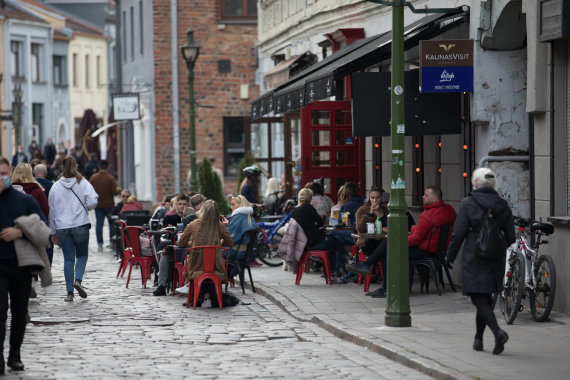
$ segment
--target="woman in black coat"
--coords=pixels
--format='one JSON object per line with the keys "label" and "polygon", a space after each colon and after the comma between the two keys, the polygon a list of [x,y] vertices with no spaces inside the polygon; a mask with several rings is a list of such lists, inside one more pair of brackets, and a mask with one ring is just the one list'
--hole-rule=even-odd
{"label": "woman in black coat", "polygon": [[504,349],[504,345],[508,339],[508,334],[499,327],[493,311],[493,303],[491,294],[499,292],[504,274],[505,260],[483,259],[476,255],[476,241],[482,226],[482,222],[485,212],[489,209],[495,210],[499,222],[502,228],[509,246],[516,240],[512,213],[506,201],[498,195],[494,189],[495,185],[495,174],[490,168],[479,168],[473,172],[472,181],[474,189],[461,203],[454,227],[451,241],[446,258],[447,263],[453,263],[464,240],[465,242],[462,255],[462,284],[463,294],[470,296],[472,303],[477,307],[476,320],[476,333],[473,345],[473,349],[477,351],[483,351],[483,334],[485,327],[489,326],[495,337],[495,346],[492,354],[500,354]]}

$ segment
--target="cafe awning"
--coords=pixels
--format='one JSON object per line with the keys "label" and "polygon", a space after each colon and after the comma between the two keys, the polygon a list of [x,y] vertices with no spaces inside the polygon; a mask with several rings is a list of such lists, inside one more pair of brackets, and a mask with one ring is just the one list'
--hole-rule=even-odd
{"label": "cafe awning", "polygon": [[[276,87],[253,101],[251,111],[252,121],[261,118],[271,113],[279,114],[299,110],[310,102],[325,99],[335,95],[335,81],[354,71],[359,71],[390,58],[392,33],[388,32],[383,34],[365,38],[356,41],[340,49],[328,57],[304,70],[286,82]],[[405,42],[405,48],[408,49],[418,44],[420,40],[429,39],[466,21],[468,17],[468,13],[440,14],[433,14],[420,19],[404,28]]]}

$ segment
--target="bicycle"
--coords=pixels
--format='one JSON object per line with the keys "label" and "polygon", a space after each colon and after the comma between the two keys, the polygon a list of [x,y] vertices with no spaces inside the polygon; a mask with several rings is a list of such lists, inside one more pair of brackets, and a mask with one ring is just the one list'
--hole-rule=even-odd
{"label": "bicycle", "polygon": [[553,306],[556,288],[556,273],[553,259],[548,255],[540,255],[539,250],[540,244],[547,244],[548,240],[543,240],[542,236],[548,236],[554,232],[554,227],[549,224],[522,218],[514,217],[514,223],[517,227],[517,238],[513,246],[507,249],[505,273],[503,280],[503,288],[500,294],[500,306],[506,322],[511,325],[518,314],[523,308],[521,304],[523,298],[528,295],[531,313],[535,321],[542,322],[548,318]]}
{"label": "bicycle", "polygon": [[294,200],[288,200],[283,208],[284,212],[283,216],[280,219],[273,222],[258,222],[259,232],[254,247],[255,256],[262,262],[267,265],[276,267],[282,265],[282,258],[276,253],[283,236],[278,232],[291,218],[290,213],[296,204]]}

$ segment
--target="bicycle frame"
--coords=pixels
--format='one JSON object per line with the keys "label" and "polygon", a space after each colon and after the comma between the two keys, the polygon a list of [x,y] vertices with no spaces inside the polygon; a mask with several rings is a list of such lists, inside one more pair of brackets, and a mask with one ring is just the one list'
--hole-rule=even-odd
{"label": "bicycle frame", "polygon": [[[291,217],[289,213],[287,213],[279,220],[275,222],[270,223],[262,222],[258,222],[258,226],[260,227],[261,231],[264,235],[264,243],[269,244],[272,240],[274,236],[282,226],[283,226],[289,221]],[[268,231],[269,229],[269,233],[265,233]]]}

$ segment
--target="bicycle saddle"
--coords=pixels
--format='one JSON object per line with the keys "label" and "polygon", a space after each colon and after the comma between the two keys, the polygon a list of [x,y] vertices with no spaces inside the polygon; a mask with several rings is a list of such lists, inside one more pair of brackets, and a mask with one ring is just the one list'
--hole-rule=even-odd
{"label": "bicycle saddle", "polygon": [[554,229],[553,225],[547,223],[537,222],[533,222],[530,228],[532,232],[538,230],[547,235],[554,233]]}

